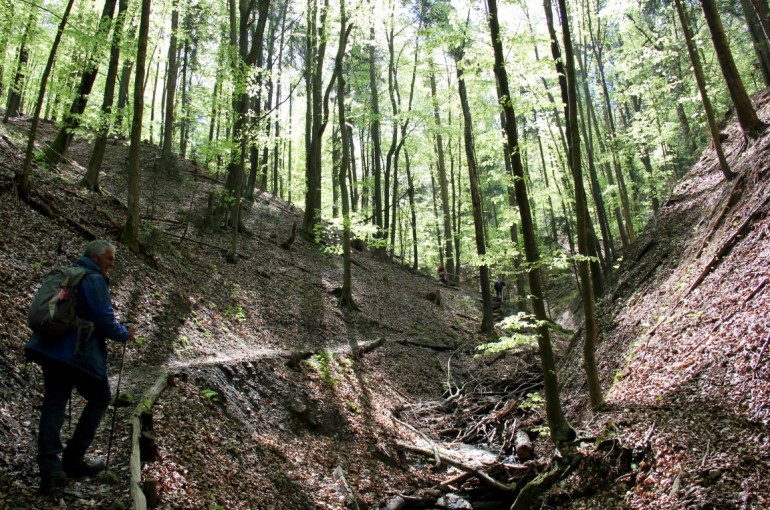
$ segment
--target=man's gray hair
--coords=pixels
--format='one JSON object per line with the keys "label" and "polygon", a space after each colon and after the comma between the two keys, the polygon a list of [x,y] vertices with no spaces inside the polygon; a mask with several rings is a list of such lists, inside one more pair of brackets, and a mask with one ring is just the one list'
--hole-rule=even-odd
{"label": "man's gray hair", "polygon": [[116,248],[114,244],[106,240],[95,240],[88,243],[84,251],[83,255],[86,257],[91,258],[94,256],[101,257],[108,249],[116,253]]}

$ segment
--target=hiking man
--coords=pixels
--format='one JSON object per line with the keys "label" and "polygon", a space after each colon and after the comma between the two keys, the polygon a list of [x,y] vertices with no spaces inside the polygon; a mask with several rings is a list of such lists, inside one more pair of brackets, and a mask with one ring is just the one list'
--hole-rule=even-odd
{"label": "hiking man", "polygon": [[494,284],[494,287],[496,295],[496,300],[502,302],[502,293],[503,289],[506,285],[503,280],[502,276],[498,275],[497,280]]}
{"label": "hiking man", "polygon": [[447,284],[448,282],[446,276],[445,268],[443,264],[439,264],[437,271],[439,279],[441,284]]}
{"label": "hiking man", "polygon": [[[111,400],[107,369],[106,338],[125,343],[135,335],[134,325],[125,326],[116,321],[110,297],[108,275],[115,263],[116,247],[106,240],[96,240],[89,243],[75,265],[86,270],[77,293],[75,309],[78,317],[84,321],[84,326],[58,337],[34,333],[25,346],[26,358],[41,365],[44,379],[44,393],[39,426],[37,460],[41,476],[40,493],[49,493],[66,483],[68,477],[75,478],[95,475],[106,468],[105,460],[88,460],[85,456]],[[65,411],[73,386],[87,402],[72,436],[64,449],[61,434]]]}

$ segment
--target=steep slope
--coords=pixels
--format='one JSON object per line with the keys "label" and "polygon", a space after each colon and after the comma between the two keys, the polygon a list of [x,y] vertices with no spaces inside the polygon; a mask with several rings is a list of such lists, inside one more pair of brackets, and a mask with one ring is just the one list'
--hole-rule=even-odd
{"label": "steep slope", "polygon": [[[497,479],[511,483],[529,480],[552,455],[536,394],[541,383],[532,351],[473,360],[478,343],[476,298],[463,290],[438,287],[433,280],[361,252],[354,253],[354,295],[361,312],[338,311],[334,291],[342,279],[333,230],[323,234],[320,245],[297,240],[290,250],[280,248],[300,214],[284,202],[263,196],[247,207],[247,229],[236,265],[223,262],[228,232],[208,232],[206,213],[210,194],[218,187],[185,161],[182,181],[171,181],[152,171],[158,153],[144,148],[143,255],[138,258],[121,249],[113,278],[114,301],[121,317],[139,322],[140,341],[128,347],[124,387],[138,399],[161,368],[178,374],[153,411],[159,459],[145,465],[144,477],[158,480],[161,508],[380,508],[400,493],[408,504],[434,506],[445,492],[465,495],[476,506],[505,508],[512,498],[454,470],[405,454],[398,441],[427,442],[468,451],[467,463],[485,452],[456,443],[470,443],[496,455]],[[548,508],[770,508],[770,442],[768,289],[769,266],[770,137],[745,142],[733,120],[728,118],[726,149],[739,178],[725,183],[710,149],[671,193],[663,207],[624,256],[614,284],[600,306],[601,332],[597,355],[608,405],[601,413],[589,414],[578,335],[571,344],[557,335],[564,398],[572,424],[579,430],[585,459],[542,503]],[[24,368],[20,350],[27,333],[23,325],[26,303],[46,269],[72,259],[90,237],[116,238],[124,214],[125,176],[119,172],[127,150],[118,140],[111,148],[103,183],[116,196],[86,194],[76,185],[89,145],[79,140],[70,153],[71,165],[52,172],[39,172],[30,205],[14,200],[9,180],[18,161],[25,121],[0,138],[0,214],[5,224],[0,232],[0,270],[8,282],[0,292],[0,445],[0,505],[48,509],[55,501],[35,496],[34,442],[41,376],[35,367]],[[92,481],[72,484],[62,496],[67,505],[102,508],[128,500],[127,475],[116,485]],[[118,413],[115,469],[121,476],[127,472],[128,408]],[[535,458],[525,463],[511,452],[516,431],[525,429],[535,440]],[[386,342],[359,360],[350,355],[351,340],[363,345],[382,338]],[[756,98],[762,118],[770,118],[767,93]],[[104,454],[109,430],[104,426],[94,448]],[[442,307],[425,298],[438,290]],[[567,287],[553,291],[566,303]],[[113,352],[112,367],[118,367],[120,351]]]}
{"label": "steep slope", "polygon": [[[580,372],[565,373],[572,413],[590,434],[604,440],[615,439],[636,456],[627,473],[615,473],[618,482],[604,487],[630,508],[770,508],[770,351],[770,293],[767,286],[770,271],[770,137],[766,131],[758,140],[745,141],[733,118],[728,118],[724,129],[726,154],[738,176],[733,182],[724,182],[712,147],[672,191],[657,217],[653,218],[623,258],[617,282],[600,307],[601,331],[597,354],[609,409],[591,418],[586,412],[587,403]],[[755,98],[762,119],[770,118],[767,91]],[[574,345],[570,359],[579,364],[581,349]],[[598,491],[585,485],[574,493]]]}
{"label": "steep slope", "polygon": [[[123,385],[137,400],[161,368],[181,375],[156,408],[160,462],[146,469],[160,479],[166,508],[211,506],[293,508],[315,504],[340,505],[339,482],[331,474],[340,465],[363,501],[383,500],[390,485],[384,479],[408,475],[408,469],[387,473],[396,455],[385,439],[392,420],[380,392],[393,399],[437,398],[444,390],[446,360],[456,348],[474,343],[478,318],[474,299],[461,290],[438,286],[434,279],[413,273],[395,263],[380,261],[365,251],[353,253],[353,294],[361,312],[343,312],[337,308],[334,292],[342,278],[341,257],[335,253],[334,231],[325,232],[319,245],[297,239],[289,250],[279,247],[301,216],[285,203],[266,196],[247,206],[246,227],[237,264],[224,263],[229,232],[207,232],[206,215],[209,194],[218,186],[184,161],[184,178],[174,182],[151,170],[143,174],[143,254],[138,257],[121,248],[111,280],[116,311],[122,319],[136,321],[140,338],[127,349]],[[71,164],[55,171],[38,171],[29,205],[14,198],[11,183],[13,169],[19,164],[25,120],[5,132],[0,143],[4,164],[0,169],[0,214],[5,224],[0,235],[0,269],[7,283],[0,292],[0,348],[2,425],[0,429],[0,506],[50,507],[51,501],[35,496],[34,444],[41,379],[37,366],[24,364],[21,348],[26,339],[25,309],[40,279],[51,267],[74,260],[90,237],[116,238],[126,210],[121,201],[126,178],[119,170],[128,149],[118,140],[111,148],[102,180],[108,195],[86,193],[76,184],[89,153],[88,143],[79,139],[69,153]],[[126,478],[116,487],[84,482],[68,488],[67,499],[100,508],[128,498]],[[131,411],[120,410],[113,454],[120,473],[127,469],[128,430],[123,420]],[[383,346],[368,354],[366,366],[349,357],[351,342],[365,343],[385,339]],[[158,153],[148,146],[141,155],[146,169],[152,168]],[[104,454],[109,430],[105,424],[95,445],[96,453]],[[122,351],[112,350],[113,386]],[[174,483],[186,472],[184,487]],[[51,128],[45,125],[42,137],[51,136]]]}

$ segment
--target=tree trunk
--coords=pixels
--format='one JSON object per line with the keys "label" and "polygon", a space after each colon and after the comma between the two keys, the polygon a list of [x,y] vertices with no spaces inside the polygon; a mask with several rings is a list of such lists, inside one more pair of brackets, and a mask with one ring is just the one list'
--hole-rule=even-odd
{"label": "tree trunk", "polygon": [[87,167],[87,171],[81,183],[86,186],[89,190],[96,191],[100,190],[99,181],[99,174],[104,157],[108,132],[109,128],[117,76],[123,27],[128,6],[128,0],[119,0],[118,13],[114,28],[107,74],[105,81],[105,87],[101,109],[102,113],[101,127],[97,134],[94,144],[94,148]]}
{"label": "tree trunk", "polygon": [[682,5],[681,0],[675,0],[675,4],[682,28],[685,41],[692,64],[693,70],[700,93],[704,109],[707,119],[712,139],[718,159],[720,167],[726,179],[729,180],[733,178],[734,174],[730,168],[722,148],[719,131],[717,127],[713,110],[706,88],[706,84],[704,75],[691,33],[686,15]]}
{"label": "tree trunk", "polygon": [[339,130],[337,126],[333,126],[331,139],[332,141],[332,197],[332,218],[336,218],[339,217],[340,187],[339,179],[340,171],[340,159],[341,161],[340,149],[341,143]]}
{"label": "tree trunk", "polygon": [[749,0],[757,17],[759,23],[762,29],[762,33],[767,43],[770,44],[770,9],[767,0]]}
{"label": "tree trunk", "polygon": [[440,262],[445,265],[446,272],[449,282],[459,283],[458,272],[454,255],[451,207],[444,149],[444,142],[441,133],[441,121],[436,82],[435,73],[431,65],[429,78],[430,82],[434,119],[436,127],[435,142],[437,157],[437,169],[441,201],[444,247],[443,251],[445,259]]}
{"label": "tree trunk", "polygon": [[617,183],[620,202],[627,240],[624,244],[624,248],[631,242],[635,240],[631,210],[631,205],[629,200],[624,178],[618,160],[616,147],[614,145],[617,139],[614,118],[610,98],[609,89],[604,68],[603,53],[603,47],[601,37],[601,21],[597,23],[596,33],[594,32],[593,23],[590,16],[590,9],[586,9],[587,22],[592,43],[591,45],[596,62],[606,112],[607,128],[607,135],[609,139],[609,150],[612,157],[612,165]]}
{"label": "tree trunk", "polygon": [[49,165],[55,166],[66,151],[74,135],[74,131],[80,126],[80,116],[85,110],[87,102],[97,75],[102,52],[99,46],[102,39],[109,31],[117,0],[105,0],[98,27],[95,36],[96,43],[90,48],[90,55],[86,57],[86,63],[76,95],[68,113],[64,115],[63,123],[52,143],[48,145],[44,151],[44,158]]}
{"label": "tree trunk", "polygon": [[[121,70],[118,87],[118,101],[116,115],[114,121],[114,128],[120,132],[122,126],[125,109],[128,103],[129,89],[129,85],[131,77],[131,71],[133,66],[133,62],[128,55],[124,61]],[[128,32],[125,38],[126,41],[135,41],[137,25],[132,22],[129,27]]]}
{"label": "tree trunk", "polygon": [[759,118],[744,87],[743,82],[739,74],[730,49],[722,24],[720,15],[714,0],[699,0],[710,32],[713,45],[731,98],[734,105],[738,121],[745,135],[751,138],[755,138],[764,129],[765,125]]}
{"label": "tree trunk", "polygon": [[165,100],[165,115],[163,125],[163,134],[162,151],[160,165],[164,172],[169,175],[176,175],[176,164],[173,152],[173,141],[175,116],[174,109],[177,84],[177,48],[178,26],[179,11],[178,2],[174,1],[172,4],[171,25],[168,53],[168,61]]}
{"label": "tree trunk", "polygon": [[757,57],[757,62],[760,69],[765,87],[770,86],[770,46],[761,26],[760,21],[755,10],[751,3],[751,0],[740,0],[741,5],[752,40],[754,50]]}
{"label": "tree trunk", "polygon": [[[340,31],[337,55],[335,59],[334,73],[337,77],[337,91],[340,143],[340,160],[339,181],[342,205],[343,225],[343,282],[338,306],[349,310],[357,308],[352,297],[351,251],[351,228],[349,195],[346,182],[349,163],[350,150],[345,130],[347,124],[345,108],[345,80],[342,72],[344,55],[348,37],[353,25],[347,26],[345,7],[345,0],[340,0]],[[354,355],[358,355],[355,340],[351,339]]]}
{"label": "tree trunk", "polygon": [[[373,152],[372,159],[371,170],[374,177],[374,191],[371,196],[371,200],[374,211],[373,217],[375,225],[381,230],[384,228],[383,215],[382,192],[382,147],[381,142],[379,100],[376,70],[377,68],[376,64],[375,45],[369,45],[369,79],[371,116],[370,128]],[[374,40],[374,25],[372,24],[370,28],[370,34],[371,40]]]}
{"label": "tree trunk", "polygon": [[29,58],[29,51],[27,43],[29,37],[29,33],[36,20],[37,8],[33,7],[24,30],[20,44],[18,54],[17,65],[12,84],[9,88],[6,104],[6,111],[2,122],[7,122],[10,118],[19,116],[23,88],[26,76],[27,65]]}
{"label": "tree trunk", "polygon": [[139,246],[138,237],[140,217],[139,213],[140,197],[140,158],[142,123],[144,104],[144,83],[147,46],[150,18],[151,0],[142,0],[136,61],[136,72],[134,80],[133,114],[128,161],[128,210],[127,219],[121,235],[121,241],[134,253],[139,253]]}
{"label": "tree trunk", "polygon": [[559,8],[561,14],[568,97],[567,111],[568,115],[568,141],[570,149],[571,165],[575,190],[575,204],[577,223],[578,248],[582,257],[578,264],[582,290],[582,300],[584,315],[584,361],[592,410],[597,411],[604,404],[595,353],[598,330],[594,289],[589,266],[590,249],[589,244],[589,215],[583,182],[578,125],[577,94],[576,76],[568,13],[565,0],[558,0]]}
{"label": "tree trunk", "polygon": [[[236,146],[228,170],[227,189],[234,199],[230,215],[231,235],[230,246],[226,255],[226,260],[233,264],[237,258],[240,231],[242,227],[241,215],[244,192],[244,176],[246,156],[248,152],[247,119],[249,96],[245,80],[246,72],[261,56],[262,44],[270,0],[251,0],[239,3],[237,9],[234,0],[230,0],[230,16],[231,22],[230,43],[235,55],[233,59],[233,71],[235,76],[240,77],[233,92],[233,113],[235,120],[233,127],[233,137]],[[257,10],[255,22],[251,19],[255,6]],[[236,28],[236,13],[239,20]]]}
{"label": "tree trunk", "polygon": [[[506,101],[502,104],[505,114],[505,133],[508,147],[511,152],[511,158],[514,174],[514,184],[522,225],[527,262],[531,265],[529,275],[533,309],[538,322],[538,342],[542,369],[544,376],[544,387],[547,419],[553,442],[559,449],[577,436],[575,432],[567,421],[562,409],[556,367],[547,322],[547,317],[543,295],[540,259],[534,226],[532,219],[524,173],[520,155],[515,115],[511,101]],[[488,19],[495,61],[494,70],[503,97],[511,98],[505,63],[502,42],[500,34],[496,0],[487,0],[489,14]]]}
{"label": "tree trunk", "polygon": [[[326,125],[323,109],[324,101],[322,86],[323,82],[323,68],[327,41],[326,28],[326,18],[329,8],[329,0],[324,0],[317,26],[314,19],[312,31],[309,35],[314,57],[307,72],[310,76],[311,94],[311,118],[309,151],[306,157],[306,186],[305,209],[303,224],[303,232],[306,237],[313,239],[316,234],[316,226],[320,224],[321,206],[322,147],[322,138]],[[311,16],[315,19],[317,5],[313,5]]]}
{"label": "tree trunk", "polygon": [[[458,83],[458,90],[460,98],[464,122],[464,144],[468,168],[477,254],[483,259],[486,252],[485,232],[475,152],[472,130],[473,124],[470,108],[468,101],[462,62],[464,51],[461,47],[453,51],[453,57],[456,63]],[[489,274],[489,267],[485,262],[479,265],[479,273],[483,307],[483,313],[481,327],[482,333],[491,334],[494,326],[494,319],[492,313],[492,303]]]}
{"label": "tree trunk", "polygon": [[30,128],[25,156],[21,173],[15,176],[16,182],[20,196],[24,198],[29,197],[30,187],[30,180],[31,168],[38,125],[47,86],[48,79],[52,69],[56,55],[74,0],[69,0],[66,6],[56,33],[42,77],[34,114],[31,121]]}

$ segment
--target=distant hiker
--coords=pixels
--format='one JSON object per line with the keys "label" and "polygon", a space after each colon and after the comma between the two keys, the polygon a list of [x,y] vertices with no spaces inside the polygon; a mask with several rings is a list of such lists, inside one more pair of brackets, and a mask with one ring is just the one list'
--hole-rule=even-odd
{"label": "distant hiker", "polygon": [[506,285],[503,280],[502,276],[498,276],[497,279],[498,280],[494,283],[494,287],[496,295],[496,300],[503,302],[502,301],[502,293],[503,289]]}
{"label": "distant hiker", "polygon": [[437,272],[438,272],[438,276],[441,283],[446,284],[448,283],[446,278],[446,274],[444,264],[439,264]]}
{"label": "distant hiker", "polygon": [[[93,440],[101,420],[107,409],[111,399],[107,370],[106,338],[125,343],[134,336],[134,325],[125,326],[116,321],[110,297],[108,275],[115,262],[116,247],[106,240],[95,240],[87,245],[83,254],[71,268],[81,269],[86,272],[74,293],[75,309],[78,319],[78,328],[59,335],[34,333],[24,348],[27,359],[41,365],[44,379],[44,393],[39,426],[37,460],[41,476],[40,493],[49,493],[66,483],[67,479],[95,475],[106,468],[105,460],[87,460],[85,454]],[[87,402],[72,436],[64,449],[61,439],[61,430],[65,417],[65,411],[73,386]],[[59,293],[66,299],[67,289],[62,287]]]}

